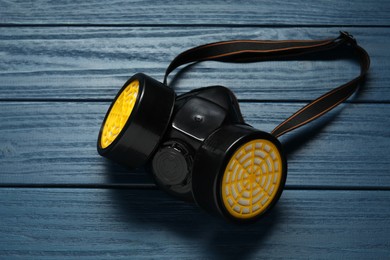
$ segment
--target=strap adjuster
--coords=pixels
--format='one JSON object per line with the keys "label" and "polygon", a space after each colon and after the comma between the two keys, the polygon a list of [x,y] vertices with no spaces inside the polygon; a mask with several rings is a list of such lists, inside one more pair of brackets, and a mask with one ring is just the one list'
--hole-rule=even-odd
{"label": "strap adjuster", "polygon": [[357,45],[357,42],[353,35],[352,35],[349,33],[345,31],[340,31],[340,38],[342,38],[346,40],[346,41],[352,45]]}

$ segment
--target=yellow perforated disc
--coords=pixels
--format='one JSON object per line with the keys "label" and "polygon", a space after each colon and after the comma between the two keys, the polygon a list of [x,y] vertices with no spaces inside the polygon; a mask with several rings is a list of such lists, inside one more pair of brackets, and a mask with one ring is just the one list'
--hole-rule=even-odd
{"label": "yellow perforated disc", "polygon": [[135,80],[130,83],[126,87],[114,102],[115,102],[105,122],[102,133],[100,143],[101,141],[101,147],[104,148],[108,147],[116,138],[122,130],[128,119],[133,109],[138,96],[139,88],[139,80]]}
{"label": "yellow perforated disc", "polygon": [[226,166],[222,181],[222,193],[223,203],[225,207],[232,216],[242,219],[246,219],[254,217],[264,212],[277,195],[278,187],[280,186],[282,177],[282,159],[278,148],[270,141],[263,139],[257,139],[246,143],[237,149]]}

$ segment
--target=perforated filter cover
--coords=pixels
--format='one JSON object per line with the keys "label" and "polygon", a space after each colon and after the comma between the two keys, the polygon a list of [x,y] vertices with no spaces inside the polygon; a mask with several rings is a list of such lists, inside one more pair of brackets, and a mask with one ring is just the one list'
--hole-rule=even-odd
{"label": "perforated filter cover", "polygon": [[130,82],[126,88],[122,92],[114,102],[115,102],[105,122],[101,137],[100,144],[103,149],[109,146],[117,137],[122,130],[127,121],[130,116],[136,102],[138,96],[139,88],[139,80],[135,80]]}
{"label": "perforated filter cover", "polygon": [[222,180],[222,197],[224,206],[230,214],[237,218],[245,219],[254,217],[264,212],[275,198],[282,179],[282,160],[280,152],[272,142],[264,139],[255,139],[244,144],[237,149],[226,166]]}

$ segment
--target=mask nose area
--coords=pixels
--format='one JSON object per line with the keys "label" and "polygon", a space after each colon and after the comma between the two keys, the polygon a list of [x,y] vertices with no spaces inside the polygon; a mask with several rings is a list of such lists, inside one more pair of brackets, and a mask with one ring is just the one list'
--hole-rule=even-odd
{"label": "mask nose area", "polygon": [[219,127],[224,121],[227,113],[226,110],[212,102],[196,97],[195,97],[187,102],[176,114],[172,126],[175,129],[195,139],[202,141],[213,131]]}

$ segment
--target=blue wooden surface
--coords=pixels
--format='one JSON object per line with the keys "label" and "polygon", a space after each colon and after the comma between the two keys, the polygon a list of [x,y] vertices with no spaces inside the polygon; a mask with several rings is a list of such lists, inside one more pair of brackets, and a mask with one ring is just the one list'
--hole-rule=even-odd
{"label": "blue wooden surface", "polygon": [[[386,1],[282,1],[250,1],[240,4],[229,1],[188,1],[168,4],[163,1],[87,1],[0,1],[0,259],[26,259],[195,258],[218,259],[287,258],[388,259],[390,254],[390,50],[390,3]],[[177,201],[158,190],[143,169],[129,170],[99,157],[95,148],[98,129],[110,102],[124,81],[136,72],[143,72],[162,80],[165,68],[175,55],[193,46],[213,41],[243,38],[258,39],[313,39],[335,37],[340,29],[350,31],[371,56],[372,65],[366,82],[359,92],[346,103],[316,122],[280,139],[288,152],[289,170],[285,192],[271,214],[256,224],[244,227],[233,225],[205,213],[192,204]],[[310,100],[355,76],[359,70],[358,65],[349,59],[337,61],[327,59],[318,61],[269,62],[238,65],[210,62],[195,65],[174,84],[177,92],[182,93],[196,87],[219,84],[230,87],[238,96],[246,121],[267,132]]]}

